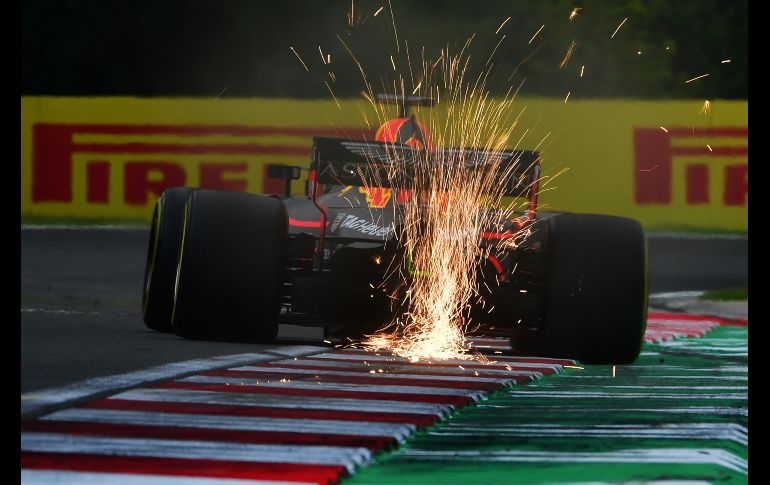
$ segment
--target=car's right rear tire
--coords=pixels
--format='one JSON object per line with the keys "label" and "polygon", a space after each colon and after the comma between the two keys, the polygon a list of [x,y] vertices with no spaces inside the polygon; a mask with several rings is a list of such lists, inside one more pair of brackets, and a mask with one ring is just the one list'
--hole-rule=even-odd
{"label": "car's right rear tire", "polygon": [[623,217],[587,214],[561,214],[548,219],[546,262],[546,305],[541,340],[541,354],[579,359],[587,364],[631,364],[640,352],[646,325],[648,294],[647,246],[643,230],[638,221]]}
{"label": "car's right rear tire", "polygon": [[286,256],[287,220],[285,206],[278,198],[235,192],[212,190],[198,190],[189,199],[185,208],[180,251],[178,260],[172,320],[173,329],[179,335],[187,338],[241,340],[267,342],[272,341],[277,335],[281,293]]}

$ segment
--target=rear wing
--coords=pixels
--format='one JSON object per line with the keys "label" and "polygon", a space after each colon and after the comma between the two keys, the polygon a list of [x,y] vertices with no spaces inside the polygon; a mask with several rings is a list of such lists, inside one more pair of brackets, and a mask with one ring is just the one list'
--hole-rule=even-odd
{"label": "rear wing", "polygon": [[533,151],[517,150],[492,151],[474,148],[440,148],[426,152],[406,145],[387,142],[362,141],[333,138],[315,137],[313,147],[313,166],[317,183],[336,185],[390,187],[389,172],[403,183],[402,187],[408,187],[416,164],[424,162],[437,165],[444,164],[452,164],[462,161],[465,168],[469,170],[480,170],[497,163],[496,185],[503,184],[504,195],[514,197],[523,197],[533,199],[536,195],[540,171],[539,154]]}

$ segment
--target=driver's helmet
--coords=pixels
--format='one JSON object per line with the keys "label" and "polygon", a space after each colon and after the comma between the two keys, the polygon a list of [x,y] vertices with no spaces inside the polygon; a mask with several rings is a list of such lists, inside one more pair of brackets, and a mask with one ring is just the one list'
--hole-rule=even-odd
{"label": "driver's helmet", "polygon": [[398,118],[388,121],[381,126],[376,133],[375,140],[381,142],[398,143],[414,147],[420,149],[433,149],[432,140],[430,134],[426,127],[413,116]]}

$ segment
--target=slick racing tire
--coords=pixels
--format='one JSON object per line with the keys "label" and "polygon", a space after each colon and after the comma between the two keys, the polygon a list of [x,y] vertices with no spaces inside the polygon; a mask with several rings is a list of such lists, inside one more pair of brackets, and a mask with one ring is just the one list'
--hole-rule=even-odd
{"label": "slick racing tire", "polygon": [[143,321],[148,328],[164,332],[171,332],[171,318],[177,261],[185,203],[195,189],[182,187],[173,187],[165,190],[155,205],[151,226],[144,277],[142,308]]}
{"label": "slick racing tire", "polygon": [[562,214],[550,218],[546,258],[547,283],[542,347],[547,355],[574,358],[588,364],[630,364],[636,359],[640,351],[646,326],[647,300],[647,248],[643,229],[637,221],[621,217],[581,214]]}
{"label": "slick racing tire", "polygon": [[271,342],[277,334],[282,284],[286,257],[285,253],[288,226],[285,206],[279,198],[244,193],[213,190],[198,190],[190,197],[185,208],[172,315],[173,331],[185,338]]}

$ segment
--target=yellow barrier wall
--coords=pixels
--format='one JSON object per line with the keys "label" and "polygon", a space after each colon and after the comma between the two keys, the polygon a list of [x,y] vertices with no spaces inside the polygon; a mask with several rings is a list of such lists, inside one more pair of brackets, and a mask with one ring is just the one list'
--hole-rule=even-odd
{"label": "yellow barrier wall", "polygon": [[[371,137],[377,122],[368,127],[364,118],[375,119],[362,100],[340,100],[341,109],[331,100],[139,98],[84,98],[22,97],[21,208],[23,217],[41,217],[149,219],[155,199],[166,186],[180,184],[261,192],[280,192],[281,182],[266,178],[265,163],[309,165],[312,136]],[[684,228],[746,230],[748,205],[748,104],[744,101],[713,100],[705,112],[703,101],[596,101],[537,99],[517,99],[510,116],[519,120],[512,140],[520,149],[540,149],[546,177],[540,201],[544,209],[614,214],[636,218],[649,228]],[[300,194],[303,189],[302,180],[293,182],[293,193]]]}

